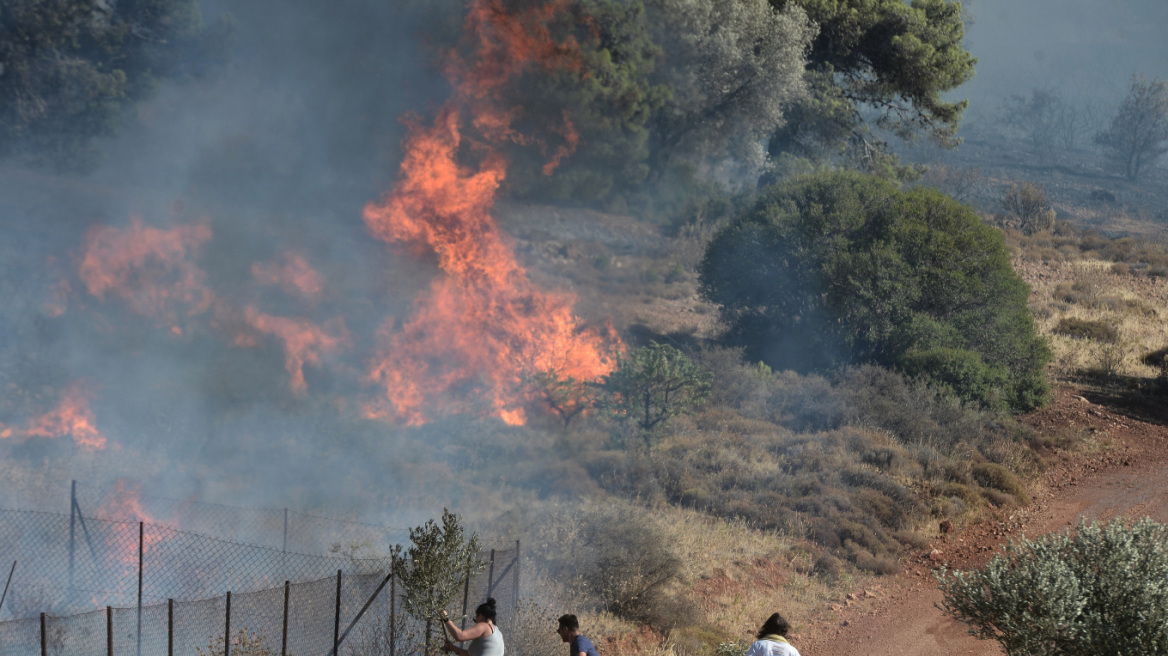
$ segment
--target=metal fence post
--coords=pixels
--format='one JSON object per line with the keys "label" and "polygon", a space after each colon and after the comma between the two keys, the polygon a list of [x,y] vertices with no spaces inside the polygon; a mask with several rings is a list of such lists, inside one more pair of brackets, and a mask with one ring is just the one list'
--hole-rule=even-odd
{"label": "metal fence post", "polygon": [[7,594],[14,572],[17,562],[15,559],[11,568],[2,594],[0,594],[0,610],[2,610],[4,602],[6,598]]}
{"label": "metal fence post", "polygon": [[174,599],[170,598],[168,601],[168,647],[167,652],[168,656],[173,656],[174,650]]}
{"label": "metal fence post", "polygon": [[491,549],[488,576],[487,596],[488,598],[493,596],[494,579],[493,579],[495,564],[496,553],[495,549]]}
{"label": "metal fence post", "polygon": [[141,656],[142,620],[142,601],[143,579],[144,530],[144,522],[139,522],[138,576],[137,613],[137,656]]}
{"label": "metal fence post", "polygon": [[226,594],[225,630],[224,647],[223,656],[230,656],[231,632],[230,626],[231,614],[231,593],[229,590]]}
{"label": "metal fence post", "polygon": [[469,583],[471,576],[470,567],[468,563],[468,568],[465,573],[464,584],[464,595],[462,605],[462,619],[460,625],[460,629],[465,629],[467,611],[468,609]]}
{"label": "metal fence post", "polygon": [[397,564],[396,556],[391,557],[391,582],[390,605],[390,656],[396,656],[395,652],[396,638],[396,582],[397,574],[396,570]]}
{"label": "metal fence post", "polygon": [[107,656],[113,656],[114,651],[113,646],[113,630],[112,607],[108,606],[106,607],[107,627]]}
{"label": "metal fence post", "polygon": [[516,541],[515,567],[514,580],[514,604],[518,605],[520,598],[520,542],[518,538]]}
{"label": "metal fence post", "polygon": [[337,572],[336,598],[334,625],[334,639],[332,652],[333,656],[337,656],[339,645],[339,641],[341,602],[342,580],[342,570],[338,569]]}
{"label": "metal fence post", "polygon": [[40,648],[41,656],[47,656],[47,620],[46,613],[42,612],[40,615]]}
{"label": "metal fence post", "polygon": [[289,613],[290,587],[290,583],[287,579],[284,585],[284,593],[283,616],[282,631],[281,656],[287,656],[288,617]]}
{"label": "metal fence post", "polygon": [[70,598],[72,598],[74,587],[75,555],[75,537],[76,511],[77,504],[76,499],[76,482],[74,479],[71,484],[70,509],[69,542],[69,576],[68,581]]}

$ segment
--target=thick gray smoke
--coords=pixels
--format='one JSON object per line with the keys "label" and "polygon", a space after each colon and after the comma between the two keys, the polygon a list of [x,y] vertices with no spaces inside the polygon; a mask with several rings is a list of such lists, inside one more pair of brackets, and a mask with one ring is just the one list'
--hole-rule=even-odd
{"label": "thick gray smoke", "polygon": [[[428,283],[432,271],[412,257],[396,257],[366,233],[360,209],[389,189],[396,172],[406,112],[426,113],[449,93],[438,67],[438,52],[458,33],[460,16],[442,3],[345,1],[335,3],[207,0],[202,10],[209,23],[228,10],[236,22],[236,41],[226,63],[199,77],[164,81],[156,96],[127,117],[117,136],[102,144],[105,159],[98,169],[82,176],[6,165],[0,175],[0,389],[0,448],[4,464],[0,493],[4,506],[66,511],[68,479],[75,478],[99,486],[122,476],[141,484],[143,492],[226,503],[325,510],[400,523],[431,515],[446,498],[404,519],[395,513],[417,507],[417,499],[401,496],[418,486],[409,464],[418,458],[414,437],[362,418],[359,402],[371,392],[362,385],[378,327],[390,317],[408,316],[414,295]],[[85,257],[93,245],[127,241],[134,221],[175,238],[183,230],[201,230],[168,259],[148,247],[118,287],[135,290],[128,295],[85,282]],[[304,320],[338,342],[334,348],[318,344],[299,369],[306,379],[297,391],[288,346],[276,333],[251,330],[246,307],[264,316]],[[93,426],[108,442],[101,450],[80,446],[59,426],[37,432],[37,418],[53,412],[71,389],[87,402]],[[288,275],[313,273],[307,287],[297,288]]]}

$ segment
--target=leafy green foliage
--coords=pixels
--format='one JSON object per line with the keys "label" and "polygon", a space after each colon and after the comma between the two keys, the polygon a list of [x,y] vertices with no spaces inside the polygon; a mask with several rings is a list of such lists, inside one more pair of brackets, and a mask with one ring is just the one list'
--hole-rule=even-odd
{"label": "leafy green foliage", "polygon": [[224,49],[231,30],[227,21],[208,28],[203,25],[197,0],[129,0],[110,2],[95,0],[11,0],[0,11],[0,157],[21,154],[65,168],[83,169],[93,164],[97,154],[90,140],[113,132],[126,107],[152,94],[158,78],[200,72]]}
{"label": "leafy green foliage", "polygon": [[1012,543],[982,569],[967,572],[941,570],[936,576],[944,596],[943,610],[971,626],[970,633],[980,638],[999,641],[1007,654],[1047,655],[1054,656],[1106,653],[1153,655],[1168,654],[1168,529],[1146,518],[1131,524],[1119,518],[1106,524],[1081,522],[1074,535],[1063,534],[1048,536],[1035,541],[1024,539]]}
{"label": "leafy green foliage", "polygon": [[[649,176],[649,121],[670,95],[667,87],[651,79],[660,59],[660,47],[652,40],[641,0],[574,0],[557,18],[553,30],[561,42],[577,44],[582,65],[580,70],[533,68],[509,84],[502,94],[507,103],[521,110],[515,127],[545,143],[541,148],[519,147],[513,148],[510,183],[516,196],[559,200],[578,199],[599,203],[641,185]],[[574,153],[553,170],[547,168],[552,143],[566,144],[567,125],[579,140]]]}
{"label": "leafy green foliage", "polygon": [[[576,44],[582,65],[579,69],[533,67],[502,92],[503,100],[518,110],[517,129],[534,136],[537,147],[513,147],[509,184],[518,196],[620,206],[643,191],[646,182],[691,184],[698,168],[723,177],[746,172],[756,177],[765,160],[764,143],[782,121],[784,108],[803,91],[804,52],[813,31],[801,9],[775,10],[764,0],[746,0],[730,3],[713,0],[573,0],[557,17],[553,30],[560,42]],[[552,171],[546,167],[553,145],[565,143],[568,123],[578,140],[575,152]]]}
{"label": "leafy green foliage", "polygon": [[618,359],[617,368],[603,380],[602,388],[612,396],[607,402],[611,411],[622,420],[633,422],[640,428],[648,445],[653,430],[675,416],[691,412],[707,398],[710,388],[710,376],[699,368],[691,359],[674,347],[654,342]]}
{"label": "leafy green foliage", "polygon": [[652,122],[654,166],[660,174],[680,162],[722,170],[723,175],[741,172],[756,177],[765,163],[764,145],[772,132],[782,123],[787,105],[803,95],[804,53],[810,44],[814,31],[804,12],[796,7],[774,8],[765,0],[740,0],[732,3],[713,0],[650,0],[656,41],[663,46],[665,64],[658,73],[672,93]]}
{"label": "leafy green foliage", "polygon": [[808,77],[811,94],[791,111],[790,120],[772,142],[772,155],[788,150],[805,157],[833,151],[851,141],[861,162],[878,163],[884,150],[872,138],[861,112],[875,110],[875,125],[907,140],[921,133],[944,145],[955,144],[958,125],[968,101],[946,101],[941,96],[972,78],[976,61],[963,47],[964,27],[959,3],[946,0],[786,0],[770,0],[779,9],[797,4],[820,29],[809,53]]}
{"label": "leafy green foliage", "polygon": [[730,326],[729,340],[747,348],[748,355],[777,369],[826,370],[846,364],[870,362],[890,367],[924,368],[924,364],[948,363],[939,379],[963,397],[1021,410],[1042,405],[1049,391],[1042,369],[1050,357],[1049,348],[1038,334],[1027,306],[1029,290],[1011,267],[1001,234],[981,222],[971,210],[937,191],[918,187],[904,192],[884,180],[860,173],[828,172],[794,179],[770,188],[754,207],[720,232],[710,243],[699,272],[703,296],[721,306],[722,319]]}
{"label": "leafy green foliage", "polygon": [[484,569],[486,563],[479,558],[480,545],[476,534],[466,538],[459,516],[444,509],[441,525],[429,519],[424,525],[410,529],[411,546],[406,550],[405,559],[397,559],[397,576],[402,585],[402,604],[406,612],[427,625],[426,643],[431,644],[429,633],[440,612],[451,605],[461,593],[465,580]]}
{"label": "leafy green foliage", "polygon": [[1129,179],[1136,180],[1146,166],[1152,164],[1168,151],[1168,82],[1157,78],[1149,82],[1146,77],[1133,75],[1128,94],[1120,106],[1108,129],[1095,137],[1096,143],[1104,148],[1118,169]]}

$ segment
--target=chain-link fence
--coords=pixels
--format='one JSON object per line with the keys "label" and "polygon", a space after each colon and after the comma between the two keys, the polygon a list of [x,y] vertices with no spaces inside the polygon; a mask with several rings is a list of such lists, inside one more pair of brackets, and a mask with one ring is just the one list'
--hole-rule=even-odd
{"label": "chain-link fence", "polygon": [[[17,563],[0,614],[18,619],[0,623],[0,654],[71,654],[75,653],[144,654],[182,653],[225,656],[224,636],[229,636],[227,650],[249,656],[278,653],[283,643],[291,654],[330,653],[335,638],[343,634],[345,649],[354,653],[390,655],[416,653],[425,631],[401,612],[390,558],[355,558],[309,555],[220,539],[150,523],[114,521],[41,512],[0,510],[0,558],[10,558]],[[483,551],[488,568],[466,584],[463,608],[451,608],[456,616],[491,596],[497,600],[501,623],[515,609],[519,599],[519,543],[510,548]]]}
{"label": "chain-link fence", "polygon": [[[228,594],[211,599],[185,602],[173,600],[140,608],[108,608],[64,617],[48,615],[0,623],[0,656],[61,656],[105,654],[112,656],[172,655],[203,656],[248,656],[358,654],[369,656],[392,656],[421,653],[425,644],[426,624],[402,612],[400,592],[390,569],[353,576],[340,573],[327,578],[243,594]],[[472,580],[465,588],[461,607],[473,612],[473,606],[488,595],[500,599],[498,623],[505,625],[517,609],[518,548],[493,552],[500,577],[492,581],[490,571]],[[432,625],[435,647],[440,639],[440,627]]]}
{"label": "chain-link fence", "polygon": [[[124,519],[125,501],[131,499],[136,514],[134,519],[180,527],[192,532],[299,553],[323,553],[333,545],[367,544],[373,551],[384,552],[391,545],[408,541],[408,528],[296,511],[286,508],[251,508],[173,498],[124,487],[121,482],[108,485],[91,485],[75,481],[72,487],[72,506],[76,512],[105,519]],[[61,504],[70,490],[62,489]]]}

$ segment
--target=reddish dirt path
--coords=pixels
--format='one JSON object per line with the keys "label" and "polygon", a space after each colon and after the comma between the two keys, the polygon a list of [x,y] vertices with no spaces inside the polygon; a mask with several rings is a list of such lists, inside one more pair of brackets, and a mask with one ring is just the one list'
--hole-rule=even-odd
{"label": "reddish dirt path", "polygon": [[1062,455],[1042,477],[1042,490],[1030,506],[993,512],[958,533],[938,537],[934,545],[939,553],[915,555],[902,575],[890,578],[881,589],[860,591],[827,622],[807,627],[794,642],[805,656],[926,656],[959,654],[981,656],[997,656],[1003,653],[994,642],[977,640],[967,634],[965,626],[950,619],[934,606],[942,600],[929,571],[940,563],[963,569],[983,564],[1002,543],[1023,533],[1030,537],[1067,528],[1083,516],[1106,520],[1117,516],[1148,517],[1168,523],[1168,422],[1165,408],[1134,408],[1100,396],[1083,397],[1078,390],[1060,389],[1052,405],[1021,420],[1043,431],[1068,426],[1091,429],[1112,447],[1097,453]]}

